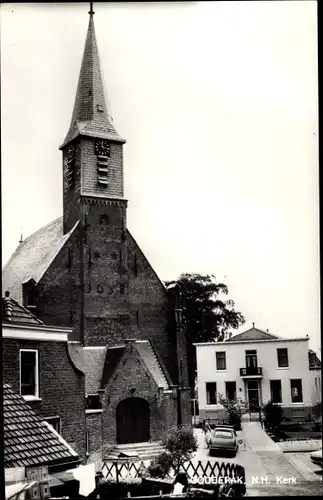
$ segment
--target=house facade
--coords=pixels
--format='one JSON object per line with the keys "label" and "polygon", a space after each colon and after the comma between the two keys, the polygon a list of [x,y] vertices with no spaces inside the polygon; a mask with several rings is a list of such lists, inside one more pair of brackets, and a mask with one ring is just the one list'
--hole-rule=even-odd
{"label": "house facade", "polygon": [[37,415],[50,424],[71,446],[82,460],[86,459],[85,404],[85,375],[73,360],[73,346],[68,341],[69,330],[65,328],[49,327],[45,325],[25,308],[9,297],[8,294],[2,301],[2,359],[3,379],[5,383],[10,385],[13,391],[23,398]]}
{"label": "house facade", "polygon": [[310,352],[308,346],[309,338],[284,339],[257,328],[253,324],[252,328],[223,342],[202,343],[196,344],[197,362],[197,381],[200,419],[221,419],[225,417],[226,411],[219,402],[219,394],[231,400],[240,398],[256,409],[270,401],[281,405],[286,417],[294,419],[302,419],[315,412],[320,402],[318,398],[318,391],[314,392],[313,379],[317,380],[317,385],[321,385],[321,370],[319,361],[317,357],[315,362],[316,366],[310,365]]}
{"label": "house facade", "polygon": [[[149,263],[127,226],[127,201],[124,196],[123,179],[123,148],[126,141],[118,134],[107,108],[94,26],[94,13],[91,9],[82,62],[70,127],[60,148],[62,152],[63,215],[21,242],[3,270],[3,290],[9,292],[11,297],[35,315],[45,324],[68,330],[68,351],[79,372],[85,374],[84,397],[86,430],[82,435],[87,456],[96,455],[111,445],[160,440],[170,425],[191,424],[190,389],[188,385],[187,348],[181,318],[180,291],[177,287],[166,288]],[[10,377],[10,358],[19,359],[18,347],[7,346],[3,347],[6,352],[7,376]],[[50,380],[48,388],[54,398],[60,398],[60,385]],[[42,411],[42,403],[35,401],[35,405]]]}

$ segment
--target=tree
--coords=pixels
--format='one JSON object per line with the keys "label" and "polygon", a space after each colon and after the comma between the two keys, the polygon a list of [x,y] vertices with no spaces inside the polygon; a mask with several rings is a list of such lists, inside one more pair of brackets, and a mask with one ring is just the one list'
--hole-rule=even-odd
{"label": "tree", "polygon": [[284,416],[282,407],[281,406],[276,404],[271,401],[267,401],[269,402],[264,406],[264,411],[266,422],[266,426],[270,426],[274,428],[274,429],[278,429],[280,426]]}
{"label": "tree", "polygon": [[235,310],[235,304],[233,300],[224,300],[224,296],[228,295],[228,288],[226,284],[221,283],[217,283],[214,275],[189,274],[187,273],[182,275],[175,281],[166,282],[166,286],[176,283],[180,285],[181,293],[181,303],[183,314],[183,325],[186,331],[189,381],[189,385],[193,390],[195,383],[196,361],[195,349],[193,343],[199,342],[222,341],[231,336],[231,330],[239,328],[245,321],[242,313]]}
{"label": "tree", "polygon": [[241,430],[241,423],[242,415],[248,411],[248,404],[241,399],[240,397],[235,400],[230,400],[222,395],[220,393],[218,396],[218,402],[228,411],[230,424],[234,426],[235,430]]}
{"label": "tree", "polygon": [[162,443],[171,458],[171,465],[175,472],[178,471],[179,467],[184,463],[190,460],[194,452],[196,452],[198,445],[197,440],[194,434],[192,427],[188,426],[184,426],[180,427],[174,427],[169,430],[166,434],[164,438]]}

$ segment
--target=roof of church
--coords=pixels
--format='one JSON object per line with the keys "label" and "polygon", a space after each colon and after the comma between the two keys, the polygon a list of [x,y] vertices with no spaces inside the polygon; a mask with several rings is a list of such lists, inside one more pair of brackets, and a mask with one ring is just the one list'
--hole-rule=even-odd
{"label": "roof of church", "polygon": [[[124,353],[126,347],[123,345],[121,346],[108,347],[104,346],[84,347],[78,346],[82,351],[82,362],[81,360],[82,369],[85,374],[85,385],[87,394],[96,394],[98,390],[104,388],[114,374],[120,360]],[[169,384],[162,368],[157,358],[149,341],[146,340],[142,341],[135,341],[134,345],[138,353],[158,387],[168,388]]]}
{"label": "roof of church", "polygon": [[90,16],[87,34],[77,89],[72,118],[67,135],[61,148],[71,141],[79,135],[85,135],[99,138],[108,139],[120,142],[125,142],[117,132],[113,124],[113,120],[109,114],[107,109],[104,89],[94,25],[93,15],[91,12]]}
{"label": "roof of church", "polygon": [[117,346],[108,348],[107,347],[106,354],[102,375],[101,385],[100,387],[102,388],[108,383],[116,368],[125,350],[125,346]]}
{"label": "roof of church", "polygon": [[3,411],[4,433],[4,467],[17,467],[62,464],[67,464],[77,461],[79,457],[75,451],[51,428],[51,426],[41,419],[27,403],[22,396],[15,393],[9,384],[3,384]]}
{"label": "roof of church", "polygon": [[137,350],[140,355],[158,387],[163,387],[165,390],[168,386],[168,384],[164,373],[155,354],[149,341],[145,340],[143,341],[139,341],[135,342],[135,346]]}
{"label": "roof of church", "polygon": [[78,221],[69,233],[63,234],[63,217],[59,217],[37,231],[20,243],[2,271],[2,283],[3,291],[9,291],[13,299],[21,303],[23,302],[22,291],[22,284],[32,279],[37,283],[46,271],[60,250],[69,238],[77,226]]}
{"label": "roof of church", "polygon": [[84,362],[85,384],[85,388],[86,394],[96,394],[101,387],[101,385],[103,370],[105,364],[107,348],[104,346],[100,347],[88,348],[83,349]]}
{"label": "roof of church", "polygon": [[2,298],[2,313],[3,322],[8,323],[16,324],[35,325],[43,325],[43,322],[30,312],[30,311],[8,296]]}
{"label": "roof of church", "polygon": [[257,341],[275,339],[279,340],[278,339],[280,338],[268,332],[255,327],[253,323],[253,327],[241,333],[231,337],[231,338],[227,339],[227,342],[232,341]]}

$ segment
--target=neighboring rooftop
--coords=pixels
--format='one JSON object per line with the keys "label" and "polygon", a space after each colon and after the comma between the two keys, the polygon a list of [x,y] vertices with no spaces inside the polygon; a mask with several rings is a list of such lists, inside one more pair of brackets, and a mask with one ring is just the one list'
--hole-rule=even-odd
{"label": "neighboring rooftop", "polygon": [[3,411],[4,433],[4,466],[8,468],[19,467],[51,466],[63,464],[67,465],[75,462],[79,460],[77,453],[45,422],[41,419],[20,395],[16,394],[8,384],[3,384]]}
{"label": "neighboring rooftop", "polygon": [[63,234],[63,217],[60,217],[43,227],[21,242],[5,266],[2,272],[2,292],[9,291],[11,297],[19,303],[23,303],[22,290],[22,284],[28,282],[31,278],[37,284],[65,243],[69,238],[75,229],[78,223],[75,225],[69,233]]}
{"label": "neighboring rooftop", "polygon": [[5,296],[2,300],[2,318],[4,323],[31,325],[43,325],[43,322],[40,320],[27,309],[14,300],[9,296],[9,292],[5,292]]}
{"label": "neighboring rooftop", "polygon": [[241,333],[231,337],[231,338],[227,339],[227,342],[234,341],[257,341],[275,339],[279,340],[280,338],[268,332],[270,331],[265,331],[255,327],[255,323],[254,322],[252,328]]}

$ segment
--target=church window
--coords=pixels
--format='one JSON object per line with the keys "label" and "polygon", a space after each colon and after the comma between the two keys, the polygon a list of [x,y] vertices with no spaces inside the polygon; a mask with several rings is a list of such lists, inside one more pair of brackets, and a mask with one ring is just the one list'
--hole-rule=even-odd
{"label": "church window", "polygon": [[97,111],[99,112],[103,112],[104,110],[102,105],[98,104],[97,107]]}
{"label": "church window", "polygon": [[65,163],[65,178],[66,186],[70,189],[74,187],[75,181],[75,146],[71,145],[68,149],[67,151]]}
{"label": "church window", "polygon": [[39,379],[38,366],[38,350],[30,349],[20,349],[20,394],[26,398],[26,399],[39,397],[39,385],[38,381]]}
{"label": "church window", "polygon": [[86,396],[86,405],[85,409],[88,410],[95,410],[102,409],[102,403],[99,394],[90,394]]}
{"label": "church window", "polygon": [[23,306],[29,309],[32,308],[33,310],[36,306],[36,292],[35,283],[33,279],[30,279],[30,280],[22,285],[23,289]]}
{"label": "church window", "polygon": [[136,277],[138,274],[137,256],[136,252],[134,255],[134,271]]}
{"label": "church window", "polygon": [[124,294],[125,290],[125,286],[126,285],[122,284],[120,286],[120,294]]}

